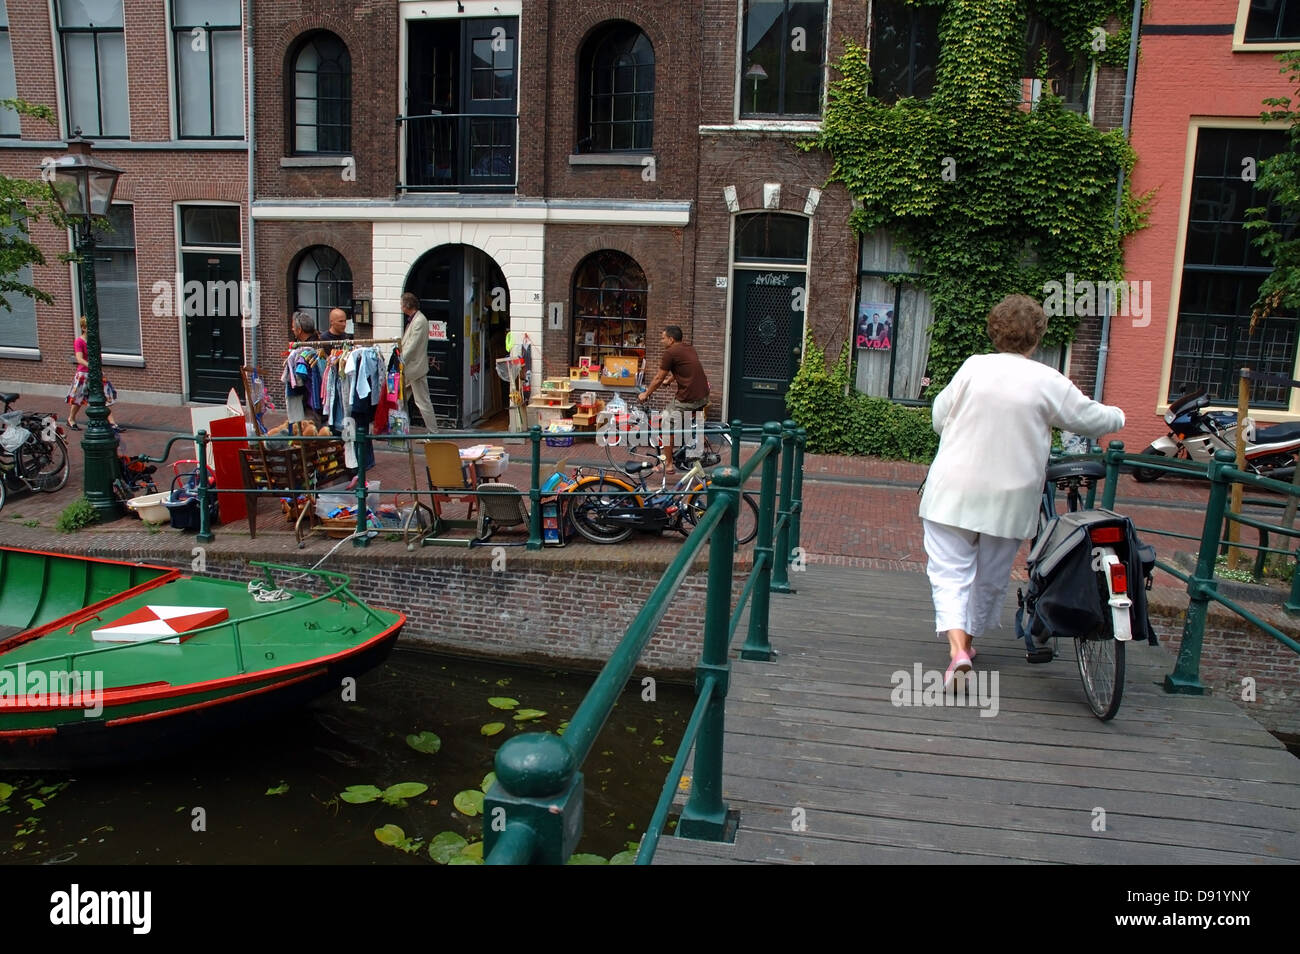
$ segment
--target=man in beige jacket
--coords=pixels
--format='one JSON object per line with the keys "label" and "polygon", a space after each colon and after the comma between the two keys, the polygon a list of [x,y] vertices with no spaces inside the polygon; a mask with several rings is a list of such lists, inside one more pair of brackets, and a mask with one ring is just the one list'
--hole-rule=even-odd
{"label": "man in beige jacket", "polygon": [[434,432],[438,430],[435,412],[432,406],[427,383],[429,322],[419,309],[419,300],[413,293],[407,292],[402,295],[400,302],[401,311],[409,319],[400,343],[400,351],[403,368],[404,399],[413,396],[425,425],[425,432]]}

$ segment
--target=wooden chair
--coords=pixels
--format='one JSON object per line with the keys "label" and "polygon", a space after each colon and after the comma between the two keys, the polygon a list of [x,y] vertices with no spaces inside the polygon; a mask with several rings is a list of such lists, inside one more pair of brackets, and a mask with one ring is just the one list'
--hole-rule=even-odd
{"label": "wooden chair", "polygon": [[294,521],[301,543],[302,533],[300,524],[311,517],[311,508],[300,506],[296,497],[302,494],[310,494],[323,484],[339,477],[345,472],[342,441],[322,441],[306,444],[293,444],[285,448],[268,447],[262,441],[255,447],[240,451],[240,464],[250,529],[250,539],[256,539],[257,502],[265,496],[246,492],[253,490],[284,490],[290,497],[290,519]]}
{"label": "wooden chair", "polygon": [[[447,529],[470,529],[480,531],[480,522],[473,519],[477,504],[476,496],[456,493],[477,488],[477,477],[472,463],[462,463],[457,444],[447,441],[431,441],[424,444],[431,508],[418,504],[412,508],[404,529],[408,549],[414,549],[416,544],[470,545],[474,539],[456,538],[439,539]],[[466,518],[453,520],[443,517],[443,505],[454,500],[467,503]],[[424,526],[427,513],[429,526]]]}

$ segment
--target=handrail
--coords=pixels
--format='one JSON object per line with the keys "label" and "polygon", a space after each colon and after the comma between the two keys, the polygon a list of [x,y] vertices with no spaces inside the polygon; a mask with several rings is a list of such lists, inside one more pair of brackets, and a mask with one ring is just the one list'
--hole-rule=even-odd
{"label": "handrail", "polygon": [[[772,547],[779,459],[793,459],[791,447],[797,436],[793,430],[773,421],[763,427],[764,439],[749,474],[762,465],[758,536],[755,561],[733,612],[731,600],[737,515],[743,484],[742,468],[721,465],[712,471],[707,505],[697,525],[636,616],[574,714],[562,738],[549,733],[530,733],[513,738],[500,747],[495,762],[497,781],[487,795],[483,812],[486,861],[491,864],[560,863],[569,857],[581,834],[581,767],[650,638],[706,541],[709,547],[708,580],[701,661],[697,669],[697,701],[637,857],[637,864],[650,863],[690,751],[696,751],[692,793],[679,821],[678,835],[718,840],[724,835],[728,811],[721,797],[722,748],[725,698],[730,675],[729,647],[746,602],[751,606],[746,658],[771,658],[767,640],[768,596],[774,562]],[[750,651],[766,654],[748,657]]]}

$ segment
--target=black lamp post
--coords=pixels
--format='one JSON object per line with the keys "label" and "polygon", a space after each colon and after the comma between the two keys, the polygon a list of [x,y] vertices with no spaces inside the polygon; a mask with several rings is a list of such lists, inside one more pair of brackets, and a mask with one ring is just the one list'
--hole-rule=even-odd
{"label": "black lamp post", "polygon": [[107,215],[122,170],[91,157],[91,145],[77,129],[68,144],[70,153],[52,162],[54,195],[62,210],[73,224],[75,251],[79,259],[83,309],[87,319],[88,377],[89,386],[86,433],[83,440],[84,494],[103,520],[112,520],[121,515],[113,491],[116,468],[117,441],[108,423],[108,411],[104,395],[95,280],[93,218]]}

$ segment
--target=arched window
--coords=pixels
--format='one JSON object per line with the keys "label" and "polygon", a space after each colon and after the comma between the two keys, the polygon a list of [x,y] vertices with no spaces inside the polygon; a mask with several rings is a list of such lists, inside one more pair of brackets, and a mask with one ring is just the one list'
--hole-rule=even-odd
{"label": "arched window", "polygon": [[294,154],[345,154],[351,152],[351,60],[347,47],[335,34],[318,31],[304,38],[291,57],[292,66],[291,127]]}
{"label": "arched window", "polygon": [[616,21],[596,29],[584,45],[579,60],[579,85],[577,134],[577,152],[645,151],[652,147],[654,102],[654,50],[647,36],[634,24],[624,21]]}
{"label": "arched window", "polygon": [[644,356],[646,343],[647,292],[648,286],[644,271],[635,260],[617,250],[601,250],[585,258],[574,271],[573,288],[574,365],[582,366],[584,357],[592,367],[598,368],[605,356]]}
{"label": "arched window", "polygon": [[328,327],[328,314],[331,309],[337,307],[351,312],[353,286],[351,269],[339,252],[327,246],[314,246],[307,249],[299,256],[290,276],[293,290],[293,310],[304,310],[315,317],[317,330],[323,333]]}

